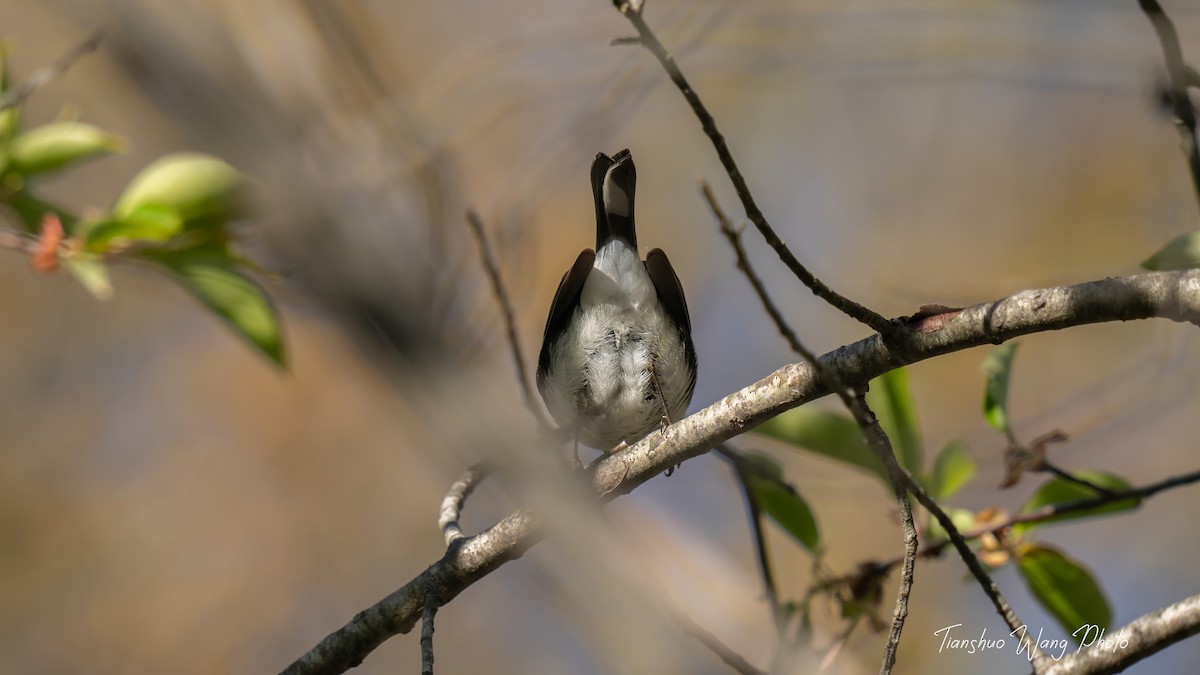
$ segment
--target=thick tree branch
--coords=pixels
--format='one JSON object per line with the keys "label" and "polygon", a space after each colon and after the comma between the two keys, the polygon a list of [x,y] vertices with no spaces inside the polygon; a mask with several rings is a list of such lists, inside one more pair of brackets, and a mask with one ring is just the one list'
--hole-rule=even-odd
{"label": "thick tree branch", "polygon": [[[823,355],[819,361],[850,385],[860,385],[894,368],[975,346],[997,344],[1024,335],[1088,324],[1158,317],[1200,325],[1200,269],[1176,272],[1158,272],[1024,292],[991,302],[913,320],[898,344],[886,345],[878,334]],[[355,665],[390,636],[410,631],[422,613],[425,588],[435,587],[440,605],[506,562],[519,557],[540,538],[533,515],[521,509],[480,534],[454,542],[443,557],[414,579],[334,632],[283,672],[288,673],[340,673]],[[671,426],[665,436],[657,431],[624,451],[599,460],[592,475],[592,488],[605,501],[632,490],[676,464],[696,456],[778,414],[829,393],[810,364],[796,362]]]}
{"label": "thick tree branch", "polygon": [[1099,642],[1068,656],[1045,671],[1045,675],[1104,675],[1120,672],[1137,662],[1177,642],[1200,633],[1200,595],[1195,595],[1141,617],[1121,628],[1109,631],[1104,636],[1107,642]]}
{"label": "thick tree branch", "polygon": [[[897,327],[877,313],[837,293],[822,282],[799,261],[770,225],[755,199],[711,113],[691,86],[673,58],[646,23],[642,16],[643,1],[614,0],[614,5],[631,23],[638,33],[640,43],[654,55],[689,104],[714,147],[720,160],[730,179],[749,219],[782,261],[795,276],[816,295],[849,316],[867,325],[880,334],[890,337],[897,331]],[[618,43],[627,44],[630,40],[620,39]]]}

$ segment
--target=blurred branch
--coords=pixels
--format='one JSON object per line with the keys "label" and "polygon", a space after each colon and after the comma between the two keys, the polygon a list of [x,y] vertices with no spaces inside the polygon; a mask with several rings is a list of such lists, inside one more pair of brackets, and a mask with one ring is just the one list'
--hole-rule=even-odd
{"label": "blurred branch", "polygon": [[794,488],[789,484],[778,479],[748,460],[727,444],[722,443],[714,447],[715,451],[728,461],[733,468],[747,503],[748,511],[757,558],[764,586],[764,591],[770,606],[775,627],[777,632],[778,648],[782,648],[786,626],[786,620],[781,607],[768,552],[766,537],[763,525],[763,516],[759,502],[749,484],[749,477],[764,475],[794,494]]}
{"label": "blurred branch", "polygon": [[713,635],[702,628],[691,619],[678,610],[673,610],[671,614],[673,619],[680,627],[685,634],[695,638],[703,644],[733,670],[743,675],[768,675],[763,671],[759,670],[748,662],[740,655],[728,648]]}
{"label": "blurred branch", "polygon": [[[798,279],[816,295],[849,316],[865,324],[880,334],[890,338],[898,333],[900,327],[875,312],[837,293],[823,283],[800,262],[776,233],[757,204],[727,145],[710,112],[693,89],[676,63],[642,17],[643,1],[613,0],[616,8],[627,18],[637,31],[642,45],[654,55],[691,107],[713,145],[749,218],[781,260]],[[617,38],[617,44],[629,44],[629,38]]]}
{"label": "blurred branch", "polygon": [[1117,630],[1106,633],[1103,639],[1088,647],[1068,656],[1048,669],[1045,675],[1097,675],[1121,672],[1133,664],[1177,642],[1200,633],[1200,595],[1194,595],[1161,609],[1144,615]]}
{"label": "blurred branch", "polygon": [[484,462],[480,462],[468,468],[460,478],[453,484],[442,502],[438,522],[447,546],[465,537],[459,525],[462,509],[466,500],[474,490],[492,471],[491,466]]}
{"label": "blurred branch", "polygon": [[6,249],[26,253],[32,253],[37,248],[37,241],[36,239],[11,230],[0,230],[0,249]]}
{"label": "blurred branch", "polygon": [[1176,28],[1157,0],[1138,0],[1140,7],[1153,26],[1162,49],[1166,69],[1168,74],[1170,97],[1183,151],[1187,159],[1192,179],[1194,195],[1200,207],[1200,147],[1198,147],[1196,114],[1187,90],[1190,84],[1194,84],[1193,78],[1195,73],[1184,61]]}
{"label": "blurred branch", "polygon": [[478,215],[472,210],[467,210],[466,219],[479,247],[482,263],[491,283],[492,289],[504,319],[509,345],[526,406],[534,417],[543,428],[554,429],[554,425],[548,419],[532,393],[532,388],[528,379],[528,371],[521,351],[512,304],[499,273],[498,267],[488,244],[483,225]]}
{"label": "blurred branch", "polygon": [[[877,334],[825,354],[818,360],[824,370],[838,375],[844,382],[861,384],[897,367],[981,345],[1000,343],[1024,335],[1081,325],[1158,317],[1200,325],[1200,269],[1111,278],[1076,285],[1027,291],[944,315],[936,322],[901,334],[899,346],[887,346]],[[446,604],[472,584],[510,560],[518,558],[541,538],[533,514],[521,509],[480,534],[454,541],[444,556],[410,582],[355,617],[285,669],[284,673],[340,673],[359,663],[387,638],[410,631],[421,615],[428,588],[435,588],[438,605]],[[657,431],[623,451],[600,459],[591,474],[592,488],[603,502],[627,493],[676,464],[686,461],[782,412],[831,393],[811,363],[803,362],[783,366],[763,379],[672,425],[667,436]],[[929,496],[914,491],[923,505]]]}
{"label": "blurred branch", "polygon": [[0,111],[20,104],[37,90],[63,75],[79,59],[97,49],[103,37],[101,31],[96,31],[83,42],[66,53],[54,62],[37,70],[14,87],[0,96]]}
{"label": "blurred branch", "polygon": [[817,673],[824,673],[831,667],[847,643],[852,633],[861,621],[861,615],[852,619],[849,624],[835,639],[826,653],[820,662],[817,669]]}

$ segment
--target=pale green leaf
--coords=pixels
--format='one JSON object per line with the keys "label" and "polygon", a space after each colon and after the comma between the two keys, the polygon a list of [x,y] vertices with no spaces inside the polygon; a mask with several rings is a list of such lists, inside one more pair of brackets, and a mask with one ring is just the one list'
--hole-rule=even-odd
{"label": "pale green leaf", "polygon": [[[1025,514],[1037,511],[1047,506],[1065,504],[1082,500],[1092,499],[1101,496],[1095,490],[1060,478],[1053,478],[1042,485],[1021,507],[1020,513]],[[1014,526],[1017,531],[1027,531],[1046,523],[1092,517],[1104,514],[1131,510],[1139,506],[1140,500],[1132,498],[1107,503],[1087,510],[1070,512],[1035,523],[1024,523]],[[1131,489],[1130,484],[1124,479],[1113,474],[1096,471],[1078,471],[1073,474],[1082,479],[1113,492],[1123,492]]]}
{"label": "pale green leaf", "polygon": [[223,251],[204,250],[146,252],[145,257],[160,263],[168,269],[179,283],[210,309],[219,315],[240,335],[273,361],[282,366],[285,362],[281,325],[278,315],[264,291],[240,271],[235,261]]}
{"label": "pale green leaf", "polygon": [[770,517],[810,552],[815,555],[819,552],[820,542],[819,533],[815,519],[807,502],[793,489],[783,483],[781,466],[772,458],[759,454],[750,454],[746,458],[760,468],[758,470],[772,477],[768,478],[753,471],[745,471],[741,473],[746,484],[761,511]]}
{"label": "pale green leaf", "polygon": [[983,410],[987,422],[996,430],[1006,434],[1010,432],[1010,423],[1007,409],[1008,403],[1008,392],[1012,366],[1018,343],[1012,342],[996,347],[985,359],[982,366],[986,376]]}
{"label": "pale green leaf", "polygon": [[904,368],[897,368],[871,381],[866,399],[869,406],[875,414],[882,428],[889,438],[893,451],[901,466],[914,474],[921,471],[923,449],[919,423],[908,383],[907,373]]}
{"label": "pale green leaf", "polygon": [[757,427],[756,432],[785,442],[796,447],[845,463],[873,474],[880,478],[884,485],[890,487],[886,469],[866,443],[859,427],[854,421],[844,416],[813,407],[805,406],[782,413]]}
{"label": "pale green leaf", "polygon": [[973,477],[976,469],[975,464],[965,444],[960,441],[950,441],[942,449],[936,458],[926,486],[931,495],[938,500],[950,497]]}
{"label": "pale green leaf", "polygon": [[1192,268],[1200,266],[1200,229],[1180,236],[1171,241],[1141,264],[1143,268],[1153,270],[1174,270]]}

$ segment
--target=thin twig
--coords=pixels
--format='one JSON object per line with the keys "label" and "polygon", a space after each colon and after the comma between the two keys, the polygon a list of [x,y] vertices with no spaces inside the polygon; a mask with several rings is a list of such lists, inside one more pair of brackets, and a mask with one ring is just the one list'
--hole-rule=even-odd
{"label": "thin twig", "polygon": [[685,634],[695,638],[721,659],[726,664],[735,671],[743,675],[768,675],[764,672],[753,666],[740,655],[732,650],[710,633],[702,628],[680,610],[674,609],[669,611],[673,619]]}
{"label": "thin twig", "polygon": [[433,645],[433,637],[435,629],[434,623],[436,614],[439,607],[436,593],[431,587],[426,593],[422,617],[422,625],[420,641],[422,664],[422,675],[433,675],[434,656]]}
{"label": "thin twig", "polygon": [[1198,147],[1196,115],[1187,90],[1195,71],[1188,67],[1184,60],[1176,28],[1157,0],[1138,0],[1140,7],[1155,29],[1161,47],[1168,76],[1170,97],[1183,152],[1187,159],[1192,179],[1194,195],[1200,207],[1200,147]]}
{"label": "thin twig", "polygon": [[[766,472],[755,472],[756,466],[727,444],[721,444],[715,447],[716,452],[729,461],[739,482],[746,500],[754,543],[765,592],[771,611],[777,634],[777,649],[781,649],[786,628],[786,620],[779,598],[768,550],[761,506],[749,483],[751,477]],[[780,480],[789,490],[794,491],[791,486]]]}
{"label": "thin twig", "polygon": [[[1004,598],[993,580],[984,568],[948,515],[906,471],[905,476],[909,484],[909,489],[920,504],[928,510],[948,535],[950,542],[993,604],[997,612],[1012,632],[1017,632],[1024,624]],[[1044,671],[1046,656],[1026,631],[1021,631],[1022,635],[1020,641],[1030,658],[1035,674]]]}
{"label": "thin twig", "polygon": [[514,311],[486,237],[483,225],[477,213],[469,209],[466,213],[466,218],[477,242],[483,264],[490,281],[494,295],[503,315],[508,339],[515,368],[526,406],[539,424],[548,429],[554,428],[533,395],[533,391],[528,379],[528,374],[517,331]]}
{"label": "thin twig", "polygon": [[36,239],[11,230],[0,230],[0,248],[12,250],[27,253],[32,252],[36,247],[37,241]]}
{"label": "thin twig", "polygon": [[820,673],[826,672],[832,665],[848,641],[851,635],[861,620],[861,614],[851,620],[849,624],[833,642],[823,658],[818,665],[817,672]]}
{"label": "thin twig", "polygon": [[450,488],[442,502],[438,522],[447,546],[466,536],[460,528],[459,521],[461,512],[466,500],[474,490],[492,471],[491,467],[485,462],[480,462],[468,468],[464,473]]}
{"label": "thin twig", "polygon": [[1047,461],[1043,460],[1041,463],[1041,470],[1052,474],[1064,481],[1075,484],[1088,489],[1100,495],[1108,495],[1114,492],[1110,489],[1105,487],[1071,473]]}
{"label": "thin twig", "polygon": [[741,231],[735,228],[720,206],[709,184],[703,179],[699,179],[700,189],[722,232],[735,252],[738,269],[744,273],[760,299],[766,311],[789,346],[793,351],[803,355],[804,349],[797,337],[769,296],[763,283],[751,266],[741,240]]}
{"label": "thin twig", "polygon": [[707,183],[701,181],[701,190],[728,241],[735,252],[738,267],[748,279],[766,310],[793,351],[812,364],[822,382],[836,395],[850,411],[871,446],[889,468],[888,476],[893,488],[903,526],[904,560],[891,629],[880,671],[882,675],[888,675],[895,663],[895,656],[908,611],[907,604],[912,588],[918,540],[902,470],[894,456],[890,442],[862,397],[854,397],[838,375],[822,365],[817,357],[802,344],[768,295],[762,282],[749,262],[739,236],[720,207]]}
{"label": "thin twig", "polygon": [[[905,547],[897,598],[883,662],[880,669],[880,675],[888,675],[894,665],[903,627],[908,613],[908,602],[912,589],[916,556],[919,543],[905,481],[912,482],[911,478],[898,463],[890,442],[865,400],[865,393],[860,391],[852,398],[847,390],[834,391],[849,409],[863,431],[869,445],[887,468],[901,519]],[[838,377],[831,372],[830,378]]]}
{"label": "thin twig", "polygon": [[102,32],[96,31],[83,42],[60,57],[54,62],[37,70],[17,85],[0,95],[0,112],[21,103],[37,90],[61,76],[80,58],[98,48],[103,36]]}
{"label": "thin twig", "polygon": [[[1175,476],[1138,488],[1121,491],[1109,491],[1099,496],[1044,506],[1033,511],[1010,516],[1001,521],[991,523],[960,534],[964,540],[975,540],[987,534],[995,534],[1018,524],[1032,524],[1130,499],[1139,500],[1147,498],[1163,491],[1200,482],[1200,470],[1189,473]],[[951,542],[947,538],[930,544],[919,551],[919,556],[923,558],[938,557]],[[900,557],[882,564],[886,567],[891,567],[902,562]]]}
{"label": "thin twig", "polygon": [[654,55],[686,100],[702,125],[731,181],[748,217],[780,259],[796,277],[816,295],[849,316],[865,324],[885,337],[893,337],[899,329],[897,325],[871,310],[837,293],[822,282],[799,261],[774,230],[757,204],[747,184],[710,112],[691,86],[673,58],[642,18],[643,2],[634,3],[629,0],[613,0],[618,11],[629,20],[640,36],[642,45]]}

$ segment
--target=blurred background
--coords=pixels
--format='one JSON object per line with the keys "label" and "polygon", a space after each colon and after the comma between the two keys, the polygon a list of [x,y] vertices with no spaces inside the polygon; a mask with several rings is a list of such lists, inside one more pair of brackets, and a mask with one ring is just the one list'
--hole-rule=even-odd
{"label": "blurred background", "polygon": [[[165,277],[136,267],[115,269],[116,298],[99,303],[67,276],[40,277],[14,252],[0,258],[0,673],[274,673],[443,554],[436,521],[441,495],[467,465],[488,454],[510,454],[533,468],[559,450],[523,442],[535,428],[519,399],[502,327],[462,216],[469,205],[483,216],[516,308],[525,356],[532,364],[557,280],[594,233],[587,170],[594,153],[631,147],[639,168],[639,231],[644,247],[666,247],[688,292],[700,365],[696,410],[794,360],[737,270],[695,186],[705,176],[732,215],[742,214],[712,149],[682,98],[643,49],[607,45],[633,30],[605,0],[484,2],[43,0],[0,3],[0,34],[12,43],[14,74],[27,75],[103,28],[104,45],[28,101],[26,124],[50,121],[66,106],[133,141],[130,153],[73,171],[44,191],[74,209],[108,205],[138,169],[168,151],[213,152],[258,180],[260,213],[243,228],[245,249],[287,278],[264,282],[285,316],[290,369],[275,370]],[[802,261],[831,286],[888,316],[912,313],[921,304],[971,305],[1022,290],[1127,274],[1168,239],[1200,225],[1174,128],[1157,103],[1162,53],[1135,1],[648,1],[647,18],[714,113],[763,209]],[[438,614],[438,673],[727,673],[712,654],[663,619],[643,587],[659,588],[703,627],[764,668],[774,641],[741,497],[725,463],[706,455],[609,506],[607,524],[577,508],[582,528],[552,539],[475,585]],[[1137,485],[1196,468],[1199,342],[1195,329],[1152,320],[1023,338],[1010,396],[1016,431],[1026,438],[1060,427],[1073,437],[1054,454],[1063,468],[1116,471]],[[1197,591],[1195,520],[1200,488],[1157,495],[1134,514],[1047,528],[1039,535],[1089,565],[1107,590],[1118,625]],[[982,348],[915,365],[909,371],[930,455],[948,439],[965,440],[981,470],[954,505],[1016,509],[1040,480],[1000,492],[1002,439],[981,419]],[[750,435],[735,445],[774,454],[815,510],[834,570],[901,553],[891,500],[873,479]],[[1007,632],[958,559],[921,562],[896,673],[1027,672],[1011,652],[939,653],[935,629],[961,623],[967,637]],[[811,298],[751,231],[746,245],[769,287],[810,348],[822,352],[865,336],[865,329]],[[559,498],[559,489],[531,495],[538,480],[489,482],[468,505],[465,527],[478,532],[524,502]],[[769,541],[784,597],[799,597],[812,579],[810,557],[775,528]],[[392,638],[355,672],[418,672],[418,635]],[[877,672],[885,636],[860,628],[829,672]],[[1010,568],[995,578],[1026,623],[1062,637]],[[1200,63],[1200,12],[1194,3],[1164,0],[1192,63]],[[1200,658],[1200,643],[1191,640],[1141,663],[1133,673],[1183,673]],[[817,622],[814,659],[835,639],[836,616]]]}

